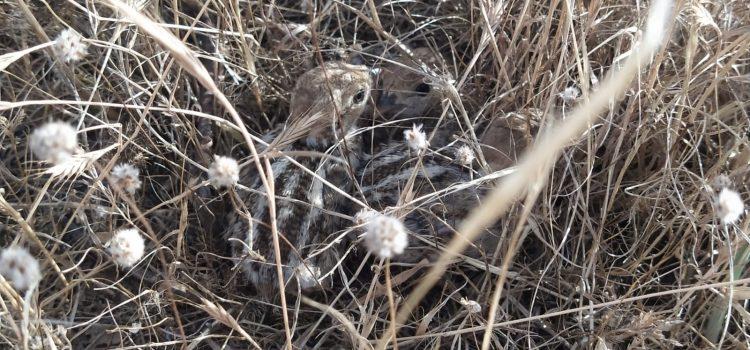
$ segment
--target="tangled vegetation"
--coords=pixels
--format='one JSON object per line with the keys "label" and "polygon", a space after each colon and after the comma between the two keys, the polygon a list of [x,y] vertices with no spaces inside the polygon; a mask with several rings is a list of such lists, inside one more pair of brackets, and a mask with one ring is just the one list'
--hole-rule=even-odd
{"label": "tangled vegetation", "polygon": [[[202,0],[14,1],[0,1],[0,97],[0,244],[8,253],[0,257],[0,345],[32,349],[178,348],[185,349],[283,348],[398,349],[563,348],[567,349],[742,348],[750,345],[748,302],[749,221],[743,214],[748,191],[750,106],[750,7],[743,1],[558,1],[542,2],[465,0],[347,1],[220,1]],[[287,306],[258,297],[242,276],[223,236],[226,213],[235,209],[233,190],[220,188],[237,182],[233,163],[212,167],[216,155],[231,156],[253,166],[250,140],[284,123],[289,113],[290,92],[300,74],[329,60],[354,61],[376,68],[417,46],[440,54],[442,63],[418,72],[441,91],[441,103],[416,121],[466,144],[458,161],[485,170],[489,187],[498,187],[460,228],[464,233],[500,221],[492,227],[500,242],[483,260],[451,255],[449,241],[437,247],[435,255],[414,263],[391,263],[362,253],[362,243],[354,243],[328,289],[300,295],[289,292]],[[403,137],[403,125],[390,123],[372,107],[361,123],[378,137]],[[492,155],[483,140],[491,140],[510,161],[491,172]],[[513,131],[492,136],[493,123],[513,123]],[[40,265],[35,275],[34,263],[16,247],[25,247]]]}

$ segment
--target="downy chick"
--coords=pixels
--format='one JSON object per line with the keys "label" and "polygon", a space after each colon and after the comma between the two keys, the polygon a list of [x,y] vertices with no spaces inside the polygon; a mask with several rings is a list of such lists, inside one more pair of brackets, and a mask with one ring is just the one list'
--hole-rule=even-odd
{"label": "downy chick", "polygon": [[[303,74],[298,80],[291,96],[290,117],[285,125],[271,134],[275,136],[268,149],[272,151],[288,152],[291,156],[279,156],[274,159],[271,166],[274,185],[277,228],[285,283],[296,281],[302,291],[320,285],[321,279],[334,265],[337,258],[334,242],[341,239],[336,235],[350,223],[339,215],[352,207],[348,198],[322,182],[321,178],[345,193],[352,193],[353,181],[350,174],[358,165],[361,142],[357,136],[345,137],[353,130],[369,99],[372,82],[370,71],[367,67],[340,63],[328,63]],[[228,234],[242,242],[233,242],[233,254],[253,285],[266,297],[270,297],[278,288],[278,284],[268,199],[260,178],[251,165],[243,169],[240,182],[248,185],[254,191],[241,193],[239,197],[248,210],[236,210],[230,214]],[[292,161],[303,166],[307,171]]]}
{"label": "downy chick", "polygon": [[428,68],[434,71],[440,71],[443,65],[441,58],[430,49],[426,47],[412,49],[413,59],[404,53],[395,60],[384,65],[379,76],[379,88],[377,92],[376,101],[378,111],[389,120],[416,118],[422,118],[433,109],[441,107],[442,93],[432,85],[428,76],[421,66],[423,63]]}
{"label": "downy chick", "polygon": [[[358,174],[363,195],[373,210],[391,212],[396,216],[400,217],[411,234],[407,251],[395,260],[405,262],[414,262],[426,256],[428,251],[425,247],[435,247],[447,244],[456,234],[461,221],[468,215],[469,211],[479,205],[487,190],[483,184],[473,180],[480,174],[473,171],[469,165],[457,164],[455,154],[440,154],[428,149],[421,157],[404,143],[394,141],[375,154],[365,158],[364,164]],[[464,254],[472,258],[483,259],[491,257],[499,241],[496,231],[491,230],[470,246]]]}

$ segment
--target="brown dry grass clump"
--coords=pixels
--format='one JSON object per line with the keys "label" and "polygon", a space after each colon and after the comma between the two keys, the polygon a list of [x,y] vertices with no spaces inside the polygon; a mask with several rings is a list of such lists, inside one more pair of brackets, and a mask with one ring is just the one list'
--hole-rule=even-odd
{"label": "brown dry grass clump", "polygon": [[[97,348],[285,348],[329,348],[470,349],[489,348],[743,348],[750,342],[747,265],[750,256],[747,218],[725,225],[716,214],[716,194],[726,185],[748,199],[750,100],[750,7],[740,1],[678,1],[663,21],[664,43],[651,55],[639,56],[647,45],[640,45],[650,4],[634,1],[492,2],[484,1],[280,1],[124,0],[142,19],[102,1],[0,1],[0,118],[0,246],[23,245],[42,263],[43,281],[27,295],[0,278],[0,345],[32,349]],[[233,209],[232,192],[209,187],[206,172],[216,153],[249,161],[245,166],[259,166],[257,137],[286,120],[292,86],[301,73],[328,60],[361,60],[375,67],[406,49],[424,45],[441,54],[446,65],[424,75],[443,88],[443,106],[424,116],[427,123],[478,149],[495,122],[524,125],[493,140],[519,168],[501,173],[489,184],[501,186],[460,230],[474,232],[499,215],[500,244],[482,260],[450,256],[447,242],[436,249],[435,259],[390,266],[363,255],[358,245],[334,276],[333,288],[301,296],[289,293],[286,304],[260,299],[241,277],[222,234],[225,213]],[[76,127],[79,148],[57,165],[39,161],[30,146],[30,134],[50,120],[62,120]],[[117,267],[106,244],[118,229],[136,227],[146,240],[145,256],[131,268]],[[138,189],[114,186],[109,171],[122,162],[139,169]],[[74,36],[66,37],[69,55],[51,43],[67,27],[84,37],[85,56]],[[632,74],[618,81],[623,93],[612,89],[605,77],[620,71]],[[376,128],[384,122],[375,110],[363,124]]]}

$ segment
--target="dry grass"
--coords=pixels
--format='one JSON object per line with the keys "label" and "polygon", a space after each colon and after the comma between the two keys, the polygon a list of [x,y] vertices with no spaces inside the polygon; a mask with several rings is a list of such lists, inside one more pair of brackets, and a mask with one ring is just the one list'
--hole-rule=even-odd
{"label": "dry grass", "polygon": [[[650,4],[635,2],[352,1],[223,2],[202,0],[130,0],[142,17],[95,2],[69,1],[0,2],[0,82],[0,188],[0,246],[23,244],[43,263],[44,280],[28,298],[0,278],[0,343],[7,347],[51,348],[282,348],[290,342],[296,348],[480,349],[484,348],[744,348],[750,345],[748,300],[749,220],[723,226],[713,211],[717,177],[726,173],[744,199],[748,194],[750,102],[750,9],[743,1],[677,2],[662,31],[666,41],[651,55],[638,48]],[[333,277],[334,288],[300,297],[288,292],[285,302],[260,300],[242,280],[221,234],[225,213],[233,209],[232,193],[207,187],[206,170],[216,154],[234,156],[263,172],[267,158],[256,156],[257,137],[285,120],[295,77],[324,61],[363,56],[369,65],[381,63],[383,49],[393,54],[426,45],[441,53],[448,65],[425,74],[444,91],[444,110],[428,117],[456,118],[438,125],[475,144],[492,120],[522,116],[530,126],[531,137],[510,140],[521,164],[516,170],[487,177],[501,189],[461,227],[470,234],[500,215],[501,244],[484,261],[451,257],[461,246],[446,242],[442,258],[410,265],[367,260],[356,245]],[[30,155],[27,136],[48,119],[62,119],[76,126],[82,151],[69,167],[51,167]],[[137,226],[147,239],[146,257],[132,269],[117,268],[104,247],[114,230]],[[64,28],[73,28],[87,39],[89,56],[71,64],[58,59],[49,42]],[[140,168],[143,187],[133,195],[109,186],[106,173],[122,161]],[[577,100],[564,102],[559,94],[572,85],[582,92]],[[477,301],[483,311],[472,314],[461,298]],[[625,72],[632,78],[607,81],[607,75]],[[367,126],[388,127],[377,117],[366,120]]]}

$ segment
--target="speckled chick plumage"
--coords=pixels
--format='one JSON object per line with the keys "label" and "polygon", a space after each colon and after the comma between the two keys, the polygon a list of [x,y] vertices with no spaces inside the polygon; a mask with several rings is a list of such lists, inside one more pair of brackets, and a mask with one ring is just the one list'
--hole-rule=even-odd
{"label": "speckled chick plumage", "polygon": [[[365,157],[358,176],[365,199],[372,208],[378,211],[392,211],[397,208],[395,215],[400,217],[411,234],[409,248],[396,260],[413,262],[425,257],[427,251],[424,247],[448,243],[457,233],[458,226],[471,210],[480,204],[480,200],[486,192],[486,187],[472,182],[472,171],[469,167],[458,164],[453,157],[430,151],[421,157],[410,149],[405,142],[392,142],[374,155]],[[482,259],[492,255],[499,239],[495,234],[487,232],[464,253],[473,258]]]}
{"label": "speckled chick plumage", "polygon": [[[350,223],[338,213],[351,214],[352,207],[350,200],[319,179],[324,180],[345,193],[353,192],[353,172],[358,166],[361,145],[358,136],[346,136],[354,129],[369,97],[372,82],[369,70],[362,66],[339,63],[329,63],[304,73],[299,79],[292,93],[289,119],[285,125],[267,135],[274,150],[307,153],[311,155],[296,155],[275,157],[271,165],[275,195],[277,229],[280,235],[281,262],[287,290],[306,289],[326,283],[320,278],[331,270],[337,258],[335,242],[343,240],[339,236]],[[240,197],[249,217],[240,209],[230,213],[228,234],[242,242],[233,244],[233,252],[249,280],[261,294],[270,298],[278,288],[277,275],[268,202],[264,187],[253,166],[243,167],[239,182],[251,188],[252,192],[239,191]]]}

